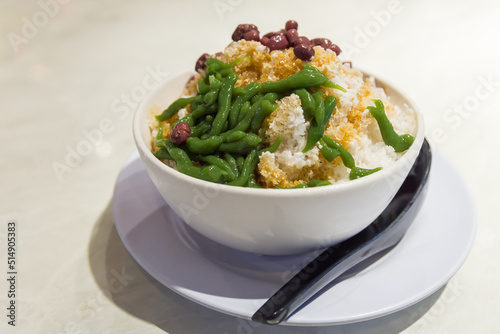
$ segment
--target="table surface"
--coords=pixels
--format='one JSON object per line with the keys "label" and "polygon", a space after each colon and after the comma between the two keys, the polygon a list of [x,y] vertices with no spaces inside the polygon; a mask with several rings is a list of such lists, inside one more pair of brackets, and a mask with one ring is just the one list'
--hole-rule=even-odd
{"label": "table surface", "polygon": [[[495,1],[313,1],[305,2],[225,0],[195,1],[144,1],[140,2],[59,0],[5,1],[0,2],[2,46],[0,50],[0,93],[3,119],[0,123],[0,177],[1,191],[0,266],[4,272],[0,281],[1,332],[38,333],[421,333],[499,333],[500,325],[496,317],[500,310],[499,270],[497,266],[500,249],[498,214],[500,179],[492,174],[500,162],[497,145],[500,139],[498,106],[500,102],[500,46],[498,42],[500,3]],[[343,57],[358,67],[395,83],[412,98],[424,113],[427,138],[457,169],[469,187],[477,212],[478,229],[472,251],[463,266],[445,287],[421,302],[397,313],[370,321],[339,326],[300,328],[261,326],[207,309],[183,298],[158,283],[133,260],[122,243],[114,226],[111,205],[115,181],[125,161],[135,150],[131,132],[132,116],[136,106],[154,85],[180,70],[192,67],[200,54],[217,52],[226,46],[237,23],[255,23],[263,31],[279,30],[290,17],[297,20],[303,35],[329,37],[344,49]],[[8,297],[7,238],[8,224],[16,221],[16,298]],[[16,327],[8,326],[5,309],[13,299],[16,303]]]}

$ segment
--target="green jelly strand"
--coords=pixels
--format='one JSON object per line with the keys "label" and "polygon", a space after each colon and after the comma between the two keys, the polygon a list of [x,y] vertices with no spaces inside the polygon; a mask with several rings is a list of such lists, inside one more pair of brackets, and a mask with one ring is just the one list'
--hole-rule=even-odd
{"label": "green jelly strand", "polygon": [[302,70],[287,77],[279,81],[269,81],[262,84],[262,93],[275,92],[285,92],[292,91],[296,89],[322,86],[339,89],[345,92],[345,89],[330,81],[323,73],[313,66],[307,63]]}
{"label": "green jelly strand", "polygon": [[246,111],[243,118],[238,123],[235,127],[221,134],[223,138],[228,136],[232,134],[233,132],[238,131],[246,131],[250,128],[252,119],[253,119],[254,115],[258,112],[261,107],[261,103],[263,99],[263,95],[257,96],[256,100],[255,101],[248,111]]}
{"label": "green jelly strand", "polygon": [[[198,92],[200,95],[198,96],[200,96],[204,95],[210,91],[210,85],[204,82],[204,80],[199,80],[198,85]],[[198,102],[200,101],[195,101]]]}
{"label": "green jelly strand", "polygon": [[331,182],[324,180],[311,179],[308,183],[308,186],[311,187],[318,187],[322,186],[331,185]]}
{"label": "green jelly strand", "polygon": [[[317,107],[322,109],[318,114],[318,118],[322,114],[324,115],[321,123],[317,123],[316,116],[311,120],[311,124],[309,129],[305,147],[302,152],[304,153],[308,151],[322,138],[327,124],[331,116],[334,112],[337,101],[335,97],[329,96],[324,102],[322,99],[315,96],[315,100],[318,99]],[[315,95],[319,96],[320,92],[315,93]]]}
{"label": "green jelly strand", "polygon": [[170,154],[166,148],[161,148],[161,149],[154,152],[153,155],[157,158],[161,160],[173,160],[173,159]]}
{"label": "green jelly strand", "polygon": [[327,145],[339,151],[341,159],[342,159],[344,165],[349,168],[351,169],[355,167],[355,163],[354,159],[350,153],[340,144],[331,138],[325,135],[323,135],[322,139],[325,143]]}
{"label": "green jelly strand", "polygon": [[234,142],[243,139],[247,134],[248,133],[238,130],[236,131],[227,132],[229,133],[221,138],[223,138],[223,142],[225,142],[229,143],[230,142]]}
{"label": "green jelly strand", "polygon": [[172,157],[176,162],[177,167],[178,171],[187,175],[204,180],[218,183],[221,181],[222,177],[227,175],[227,172],[216,166],[212,165],[205,166],[201,168],[194,166],[189,155],[182,149],[177,147],[173,147],[169,152]]}
{"label": "green jelly strand", "polygon": [[273,112],[277,109],[278,105],[266,99],[264,99],[261,103],[261,107],[254,116],[251,122],[250,130],[254,133],[257,133],[266,117],[267,117]]}
{"label": "green jelly strand", "polygon": [[180,98],[175,101],[166,109],[162,112],[162,114],[156,116],[156,119],[161,122],[169,119],[175,115],[180,109],[184,108],[188,105],[194,101],[195,97],[191,97],[187,98]]}
{"label": "green jelly strand", "polygon": [[294,189],[301,188],[318,187],[323,186],[332,185],[332,183],[328,181],[324,180],[312,179],[307,183],[301,183],[292,187],[286,188],[280,186],[274,187],[277,189]]}
{"label": "green jelly strand", "polygon": [[382,168],[383,167],[379,167],[372,169],[368,169],[357,167],[353,167],[355,168],[352,168],[349,174],[349,179],[352,180],[366,176],[374,173],[381,170]]}
{"label": "green jelly strand", "polygon": [[279,136],[272,145],[266,148],[259,151],[259,157],[262,153],[266,152],[268,152],[272,153],[276,152],[280,145],[283,140],[283,137]]}
{"label": "green jelly strand", "polygon": [[251,188],[263,188],[257,181],[254,174],[251,174],[245,186]]}
{"label": "green jelly strand", "polygon": [[209,92],[204,95],[204,101],[207,106],[214,104],[217,100],[220,88],[221,88],[222,82],[218,79],[217,79],[215,75],[210,75],[209,78],[210,88]]}
{"label": "green jelly strand", "polygon": [[300,71],[289,76],[279,81],[270,81],[263,83],[262,88],[262,93],[275,92],[284,92],[291,91],[296,89],[321,86],[320,85],[324,82],[326,77],[322,73],[318,71],[317,72],[312,70],[313,66],[306,64],[304,68]]}
{"label": "green jelly strand", "polygon": [[314,118],[317,124],[323,124],[324,122],[326,110],[325,112],[325,102],[323,99],[323,93],[322,89],[318,89],[314,92],[313,96],[316,105],[316,109],[314,113]]}
{"label": "green jelly strand", "polygon": [[254,172],[256,166],[258,162],[257,150],[252,150],[247,156],[244,161],[240,174],[236,179],[228,183],[229,185],[238,186],[244,186],[248,181],[251,176]]}
{"label": "green jelly strand", "polygon": [[[251,101],[248,101],[244,102],[240,110],[236,124],[242,120],[245,116],[248,111],[250,110],[251,106]],[[235,126],[231,127],[234,128],[234,127]]]}
{"label": "green jelly strand", "polygon": [[201,156],[201,160],[210,164],[218,167],[227,173],[227,175],[230,181],[234,180],[237,176],[234,171],[230,164],[225,160],[216,156],[212,155],[208,155],[206,156]]}
{"label": "green jelly strand", "polygon": [[188,150],[192,153],[199,154],[204,154],[206,155],[211,154],[216,151],[218,147],[222,144],[223,140],[221,136],[209,136],[205,139],[193,137],[189,136],[186,141],[186,146]]}
{"label": "green jelly strand", "polygon": [[312,94],[311,94],[304,88],[300,88],[302,89],[295,90],[294,93],[299,96],[300,100],[301,100],[301,104],[303,111],[304,118],[307,120],[311,119],[314,116],[316,108],[316,104]]}
{"label": "green jelly strand", "polygon": [[246,56],[237,59],[229,63],[224,62],[215,58],[209,58],[206,60],[207,72],[206,70],[207,76],[215,73],[220,72],[226,69],[231,69],[237,64],[245,59],[251,59],[251,57],[250,56]]}
{"label": "green jelly strand", "polygon": [[229,115],[229,128],[232,129],[238,122],[239,115],[243,105],[257,94],[259,93],[261,88],[261,84],[257,82],[253,82],[249,84],[243,89],[244,93],[238,96],[231,107]]}
{"label": "green jelly strand", "polygon": [[323,139],[322,139],[319,141],[321,146],[321,152],[323,156],[327,161],[331,162],[337,157],[340,155],[340,151],[334,148],[327,145]]}
{"label": "green jelly strand", "polygon": [[234,156],[227,152],[224,155],[225,160],[229,165],[235,177],[238,177],[239,175],[239,170],[238,165]]}
{"label": "green jelly strand", "polygon": [[231,102],[235,81],[236,83],[237,77],[234,73],[223,80],[219,93],[218,100],[219,109],[212,124],[212,128],[209,135],[219,135],[227,121],[229,113],[231,106]]}
{"label": "green jelly strand", "polygon": [[408,149],[414,141],[414,137],[408,134],[398,135],[395,131],[392,124],[387,117],[385,110],[384,104],[381,100],[377,99],[372,101],[375,103],[375,107],[369,105],[367,108],[371,114],[376,120],[379,126],[381,133],[383,139],[385,144],[393,147],[396,152],[402,152]]}
{"label": "green jelly strand", "polygon": [[187,123],[191,127],[193,127],[195,123],[195,121],[192,113],[188,114],[182,118],[178,120],[171,124],[173,129],[178,123],[183,122]]}
{"label": "green jelly strand", "polygon": [[241,155],[239,155],[235,157],[236,162],[239,170],[240,172],[240,174],[242,170],[244,165],[245,159],[246,158]]}
{"label": "green jelly strand", "polygon": [[244,154],[258,147],[262,140],[259,136],[253,133],[247,133],[242,139],[231,142],[223,143],[218,147],[218,150],[224,152]]}
{"label": "green jelly strand", "polygon": [[211,128],[211,123],[207,122],[208,121],[203,120],[191,128],[191,132],[190,136],[193,137],[198,137],[198,138],[205,134],[208,134]]}

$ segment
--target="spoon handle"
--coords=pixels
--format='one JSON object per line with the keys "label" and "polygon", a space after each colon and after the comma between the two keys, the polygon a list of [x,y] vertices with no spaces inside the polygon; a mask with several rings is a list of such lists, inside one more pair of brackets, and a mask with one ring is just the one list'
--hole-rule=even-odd
{"label": "spoon handle", "polygon": [[429,144],[425,141],[418,158],[408,176],[391,203],[374,222],[358,234],[343,242],[328,248],[302,269],[265,302],[257,312],[252,316],[252,320],[258,322],[266,324],[279,324],[299,308],[312,299],[323,289],[350,269],[376,258],[377,254],[394,246],[399,242],[419,211],[424,198],[431,161]]}

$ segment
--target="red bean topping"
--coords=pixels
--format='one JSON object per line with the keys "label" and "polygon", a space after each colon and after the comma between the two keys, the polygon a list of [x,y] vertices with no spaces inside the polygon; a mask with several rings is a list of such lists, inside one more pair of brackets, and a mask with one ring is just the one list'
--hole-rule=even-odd
{"label": "red bean topping", "polygon": [[285,30],[287,31],[291,29],[293,29],[297,30],[298,28],[298,24],[297,22],[293,20],[290,20],[286,22],[285,26]]}
{"label": "red bean topping", "polygon": [[254,29],[253,29],[249,31],[245,33],[244,32],[243,38],[248,41],[259,41],[259,31]]}
{"label": "red bean topping", "polygon": [[263,37],[269,38],[268,39],[277,34],[276,32],[270,32],[266,33]]}
{"label": "red bean topping", "polygon": [[274,31],[269,32],[262,36],[265,37],[266,37],[270,39],[272,37],[276,35],[282,34],[286,34],[286,30],[282,29],[281,30],[272,32]]}
{"label": "red bean topping", "polygon": [[335,44],[331,43],[329,44],[322,44],[321,47],[326,50],[330,50],[336,53],[337,57],[341,52],[341,51],[340,47]]}
{"label": "red bean topping", "polygon": [[182,130],[172,129],[170,136],[170,138],[173,144],[177,145],[181,145],[185,143],[187,139],[188,137],[189,139],[189,134],[185,131]]}
{"label": "red bean topping", "polygon": [[203,53],[198,59],[195,65],[195,71],[199,72],[200,71],[204,69],[205,69],[206,65],[206,60],[211,57],[210,56],[208,53]]}
{"label": "red bean topping", "polygon": [[295,56],[300,59],[305,61],[313,59],[315,52],[312,46],[301,44],[295,46],[293,51],[294,51]]}
{"label": "red bean topping", "polygon": [[173,144],[177,145],[181,145],[185,143],[187,139],[190,135],[191,130],[189,124],[185,122],[180,122],[176,124],[176,125],[172,130],[170,134],[170,138]]}
{"label": "red bean topping", "polygon": [[[233,33],[232,38],[235,42],[242,39],[249,41],[260,41],[261,44],[268,47],[270,51],[287,49],[289,47],[293,47],[296,57],[303,60],[310,60],[315,56],[314,46],[320,46],[324,49],[333,51],[338,55],[342,52],[338,45],[332,43],[330,39],[324,38],[315,38],[311,40],[304,36],[299,36],[297,31],[298,27],[298,23],[294,20],[288,20],[285,25],[285,29],[273,32],[268,32],[260,38],[260,34],[258,28],[252,24],[239,24]],[[202,56],[198,61],[196,67],[197,71],[205,67],[206,58]]]}
{"label": "red bean topping", "polygon": [[256,30],[258,33],[258,29],[255,25],[251,24],[239,24],[235,30],[232,35],[232,40],[234,41],[238,41],[244,38],[244,34],[252,30]]}
{"label": "red bean topping", "polygon": [[330,40],[326,38],[315,38],[311,40],[311,42],[314,46],[318,45],[327,44],[332,44],[331,40]]}
{"label": "red bean topping", "polygon": [[188,132],[189,135],[191,131],[190,126],[187,122],[178,122],[174,128],[179,130],[183,130],[187,132]]}
{"label": "red bean topping", "polygon": [[301,45],[299,44],[307,45],[311,45],[311,43],[309,39],[307,37],[303,36],[300,36],[294,41],[294,45]]}
{"label": "red bean topping", "polygon": [[292,45],[296,45],[294,44],[298,37],[298,33],[296,29],[290,29],[286,31],[286,35],[287,39],[291,46]]}
{"label": "red bean topping", "polygon": [[278,34],[270,38],[266,46],[271,50],[271,51],[284,49],[288,48],[289,44],[287,39],[285,35],[283,34]]}

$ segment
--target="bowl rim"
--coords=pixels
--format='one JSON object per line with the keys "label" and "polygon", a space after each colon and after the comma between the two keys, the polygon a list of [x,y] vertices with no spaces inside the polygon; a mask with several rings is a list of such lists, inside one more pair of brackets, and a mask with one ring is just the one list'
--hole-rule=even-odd
{"label": "bowl rim", "polygon": [[367,72],[364,70],[356,69],[366,76],[373,77],[377,83],[377,87],[387,88],[388,87],[399,94],[416,115],[417,125],[417,131],[415,135],[415,140],[408,150],[395,162],[389,166],[377,172],[358,179],[341,182],[330,185],[318,187],[274,189],[275,188],[259,188],[241,187],[215,183],[195,178],[187,175],[167,165],[154,156],[143,139],[142,132],[142,122],[147,116],[149,101],[163,90],[166,84],[176,80],[181,80],[185,81],[196,72],[191,70],[185,69],[174,73],[164,80],[159,83],[154,89],[149,92],[136,108],[132,123],[132,130],[135,143],[142,159],[146,159],[153,163],[162,172],[180,181],[195,187],[216,189],[230,194],[262,197],[283,198],[294,197],[307,194],[312,195],[322,196],[343,191],[347,188],[353,191],[361,187],[365,187],[376,183],[399,168],[399,166],[407,161],[404,157],[411,155],[417,156],[420,150],[424,140],[424,122],[422,113],[414,102],[409,98],[407,94],[400,89],[396,89],[394,85],[386,80]]}

